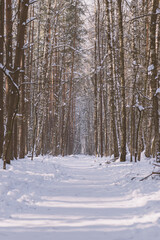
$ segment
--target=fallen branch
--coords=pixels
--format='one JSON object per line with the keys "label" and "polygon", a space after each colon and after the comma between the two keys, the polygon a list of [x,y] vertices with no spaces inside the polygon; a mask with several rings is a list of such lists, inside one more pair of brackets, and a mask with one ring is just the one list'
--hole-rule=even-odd
{"label": "fallen branch", "polygon": [[140,180],[141,181],[142,181],[153,175],[160,175],[160,172],[152,172],[152,173],[145,177]]}
{"label": "fallen branch", "polygon": [[154,166],[160,167],[160,165],[158,164],[153,163]]}
{"label": "fallen branch", "polygon": [[140,181],[142,181],[146,179],[151,176],[152,176],[152,172],[151,174],[141,179]]}

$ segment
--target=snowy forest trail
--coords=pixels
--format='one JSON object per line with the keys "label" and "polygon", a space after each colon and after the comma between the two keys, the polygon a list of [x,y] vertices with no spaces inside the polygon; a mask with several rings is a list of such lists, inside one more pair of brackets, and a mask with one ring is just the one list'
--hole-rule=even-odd
{"label": "snowy forest trail", "polygon": [[160,232],[160,182],[151,178],[146,181],[140,182],[140,179],[150,173],[152,166],[145,160],[137,164],[127,162],[106,164],[105,158],[101,159],[79,155],[81,156],[59,157],[40,157],[31,162],[29,159],[14,161],[7,171],[0,170],[0,239],[3,240],[29,240],[37,239],[40,240],[63,240],[67,239],[74,240],[104,240],[108,239],[113,240],[143,240],[158,239]]}

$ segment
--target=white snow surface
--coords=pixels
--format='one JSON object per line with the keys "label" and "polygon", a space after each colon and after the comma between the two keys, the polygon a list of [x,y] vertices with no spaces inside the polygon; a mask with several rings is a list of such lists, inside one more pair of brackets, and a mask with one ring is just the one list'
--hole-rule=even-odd
{"label": "white snow surface", "polygon": [[60,157],[36,157],[33,162],[28,158],[12,161],[11,165],[7,167],[7,171],[0,169],[0,240],[67,240],[107,240],[144,240],[159,239],[160,231],[160,179],[150,177],[143,181],[139,180],[148,175],[152,172],[153,168],[151,160],[145,159],[137,163],[123,162],[125,163],[115,162],[109,163],[108,159],[79,155],[80,156]]}

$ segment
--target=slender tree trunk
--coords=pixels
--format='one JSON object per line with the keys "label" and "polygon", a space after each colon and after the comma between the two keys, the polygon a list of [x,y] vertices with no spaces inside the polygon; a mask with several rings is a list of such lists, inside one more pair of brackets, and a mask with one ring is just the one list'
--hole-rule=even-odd
{"label": "slender tree trunk", "polygon": [[136,139],[135,154],[135,162],[137,162],[137,159],[139,151],[141,147],[140,145],[139,134],[141,122],[142,115],[142,111],[138,110],[139,112],[139,117],[137,125],[136,134]]}
{"label": "slender tree trunk", "polygon": [[[145,21],[145,30],[146,28],[145,35],[145,70],[146,68],[145,75],[145,84],[144,91],[146,96],[148,95],[151,99],[150,86],[148,73],[149,59],[150,54],[149,37],[149,17],[147,17]],[[151,115],[150,112],[146,111],[144,113],[144,132],[145,150],[145,156],[147,157],[151,157],[151,148],[152,142],[151,144],[152,138],[152,120],[149,115]],[[149,1],[147,0],[145,2],[144,0],[143,6],[144,10],[144,14],[148,14],[149,12]],[[144,101],[144,105],[145,107],[147,101],[145,98]]]}
{"label": "slender tree trunk", "polygon": [[25,78],[24,80],[25,72],[24,62],[25,58],[24,53],[23,53],[21,66],[22,70],[21,79],[21,93],[20,110],[21,115],[20,124],[20,151],[19,156],[20,158],[24,158],[25,156],[25,147],[26,143],[25,145],[26,139],[26,127],[25,114],[26,110],[25,103],[25,84],[24,86]]}
{"label": "slender tree trunk", "polygon": [[[4,115],[4,111],[3,96],[3,85],[4,85],[3,81],[4,81],[3,77],[3,73],[0,69],[0,158],[1,158],[3,151],[4,132],[4,118],[3,120]],[[0,64],[2,64],[3,66],[4,60],[4,0],[1,0],[0,3]]]}
{"label": "slender tree trunk", "polygon": [[[13,129],[12,137],[13,143],[13,158],[16,159],[17,159],[18,155],[18,148],[17,150],[18,146],[18,121],[17,117],[14,118]],[[20,13],[21,5],[21,1],[19,0],[18,7],[18,24],[20,21],[20,17],[21,11]],[[19,94],[18,92],[19,96],[18,95],[19,100],[17,101],[20,101],[20,92]],[[20,59],[20,63],[21,65],[21,61]],[[18,108],[17,111],[18,113]]]}
{"label": "slender tree trunk", "polygon": [[64,133],[65,135],[65,143],[66,153],[68,154],[70,138],[70,134],[71,120],[72,103],[73,94],[74,82],[74,75],[75,59],[75,50],[74,50],[76,47],[76,42],[77,28],[76,30],[77,24],[77,2],[76,0],[75,11],[75,31],[73,37],[73,46],[72,57],[71,72],[69,86],[69,96],[68,111],[67,113]]}
{"label": "slender tree trunk", "polygon": [[160,144],[159,127],[159,123],[158,104],[158,100],[156,92],[158,86],[157,75],[157,60],[156,41],[156,32],[157,16],[156,12],[158,8],[159,2],[159,0],[154,0],[153,3],[152,13],[150,27],[150,69],[149,69],[151,73],[151,85],[153,100],[153,110],[154,128],[156,154],[156,158],[159,163],[160,161]]}
{"label": "slender tree trunk", "polygon": [[109,6],[109,2],[110,1],[106,0],[106,4],[107,20],[107,32],[108,52],[110,63],[110,100],[111,118],[111,129],[113,137],[114,156],[116,158],[120,157],[119,156],[118,145],[117,136],[115,120],[115,104],[114,106],[115,101],[114,96],[115,96],[114,83],[113,63],[112,48],[111,31],[110,24],[111,26],[110,15]]}
{"label": "slender tree trunk", "polygon": [[98,81],[97,77],[98,79],[97,72],[97,12],[95,9],[95,35],[94,52],[94,72],[95,70],[94,79],[94,151],[96,157],[98,154]]}
{"label": "slender tree trunk", "polygon": [[[74,49],[73,51],[72,56],[72,60],[71,75],[70,81],[69,92],[69,103],[67,115],[65,127],[65,133],[66,139],[65,137],[66,142],[65,143],[67,155],[68,153],[69,141],[70,127],[71,111],[72,95],[73,91],[73,87],[74,71],[75,55]],[[74,47],[75,49],[75,38],[74,40]]]}
{"label": "slender tree trunk", "polygon": [[121,138],[121,152],[120,161],[126,161],[126,107],[125,90],[125,82],[124,65],[124,44],[123,37],[124,39],[123,30],[123,23],[122,6],[122,0],[118,0],[118,14],[119,32],[119,39],[120,63],[120,76],[121,88],[122,106],[122,121]]}
{"label": "slender tree trunk", "polygon": [[[12,24],[13,26],[12,17],[12,4],[11,0],[6,0],[6,45],[6,68],[11,71],[13,70],[12,59]],[[5,106],[6,110],[6,118],[9,119],[9,113],[11,106],[11,94],[14,88],[8,77],[6,79],[6,102]],[[10,143],[8,147],[8,152],[6,158],[7,163],[10,164],[10,160],[13,159],[13,139],[14,138],[10,137]]]}
{"label": "slender tree trunk", "polygon": [[105,140],[105,156],[108,156],[109,154],[108,139],[108,120],[107,116],[108,108],[108,103],[107,105],[108,97],[106,93],[105,95],[105,91],[107,92],[107,87],[106,85],[106,90],[104,90],[103,92],[103,96],[104,102],[103,100],[104,108],[104,124],[105,134],[104,132]]}
{"label": "slender tree trunk", "polygon": [[64,68],[63,73],[62,91],[62,113],[61,120],[62,118],[61,123],[61,139],[60,141],[61,145],[60,143],[61,147],[61,155],[64,156],[65,154],[65,147],[64,149],[65,143],[65,137],[64,133],[65,129],[65,112],[66,96],[66,82],[65,84],[66,78],[66,65],[65,60],[66,62],[65,54],[66,56],[65,46],[64,48],[63,52],[64,51],[62,60]]}
{"label": "slender tree trunk", "polygon": [[[64,144],[65,138],[64,134],[65,118],[65,107],[66,97],[65,90],[66,92],[65,85],[65,71],[64,73],[64,82],[62,88],[62,105],[63,103],[62,108],[62,122],[61,129],[62,127],[61,136],[61,155],[63,156],[65,155],[64,148]],[[65,63],[65,58],[64,61]]]}
{"label": "slender tree trunk", "polygon": [[97,42],[98,58],[99,72],[98,76],[99,78],[99,111],[100,125],[99,138],[100,136],[99,142],[100,140],[100,154],[102,158],[103,156],[103,93],[102,95],[103,89],[102,73],[102,69],[101,63],[102,59],[101,58],[101,38],[100,21],[100,1],[98,0],[97,2],[98,6],[97,19],[97,33],[98,37]]}
{"label": "slender tree trunk", "polygon": [[98,111],[97,106],[98,102],[97,93],[98,95],[97,90],[98,86],[97,85],[97,60],[96,53],[97,55],[96,51],[97,53],[96,48],[96,41],[95,43],[95,67],[94,82],[94,142],[95,156],[99,155],[98,154]]}
{"label": "slender tree trunk", "polygon": [[[136,129],[136,121],[135,117],[136,111],[135,112],[136,96],[136,89],[137,83],[138,69],[139,63],[138,65],[138,60],[137,53],[138,55],[137,44],[137,23],[135,20],[132,25],[132,49],[133,67],[133,78],[132,91],[131,110],[131,132],[130,149],[130,153],[131,159],[130,159],[132,162],[132,157],[134,154],[135,160],[136,162],[137,160],[137,156],[139,147],[138,143],[141,117],[141,113],[140,111],[137,127],[137,132]],[[137,3],[136,1],[132,1],[132,10],[135,18],[136,18],[138,13],[137,8]]]}

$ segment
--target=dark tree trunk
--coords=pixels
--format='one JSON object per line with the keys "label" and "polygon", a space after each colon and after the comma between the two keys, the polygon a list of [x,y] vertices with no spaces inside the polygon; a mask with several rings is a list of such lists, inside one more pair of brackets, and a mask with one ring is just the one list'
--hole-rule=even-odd
{"label": "dark tree trunk", "polygon": [[[12,67],[12,28],[13,24],[12,19],[12,4],[11,0],[6,0],[6,68],[11,71],[13,70]],[[11,107],[11,102],[12,102],[11,98],[11,94],[14,88],[9,78],[7,76],[6,81],[6,102],[5,106],[6,110],[6,114],[7,120],[9,117],[9,110]],[[10,143],[8,147],[6,159],[6,161],[9,165],[10,164],[10,160],[13,159],[13,144],[12,137],[10,137]]]}
{"label": "dark tree trunk", "polygon": [[159,4],[159,0],[154,0],[153,3],[152,13],[150,27],[150,59],[151,85],[153,101],[152,114],[153,112],[154,125],[155,143],[156,157],[158,162],[160,162],[160,144],[159,127],[159,123],[158,104],[158,100],[157,96],[156,91],[158,87],[157,72],[157,60],[156,41],[156,32],[157,16],[156,11],[158,8]]}
{"label": "dark tree trunk", "polygon": [[121,152],[120,161],[126,161],[126,108],[125,91],[125,83],[124,66],[124,44],[123,37],[124,39],[123,30],[123,22],[122,5],[122,0],[118,0],[118,14],[119,32],[119,42],[120,60],[120,73],[121,91],[122,102],[121,113],[122,119],[121,136]]}
{"label": "dark tree trunk", "polygon": [[26,23],[28,13],[29,1],[30,0],[24,0],[20,5],[20,15],[19,22],[17,28],[17,40],[15,56],[14,63],[14,72],[12,76],[12,91],[9,100],[8,114],[7,119],[6,130],[4,147],[3,156],[4,164],[3,168],[6,169],[6,163],[9,163],[11,159],[9,159],[8,152],[11,142],[12,135],[14,122],[18,109],[19,99],[18,79],[19,77],[20,65],[23,53],[24,40]]}
{"label": "dark tree trunk", "polygon": [[[4,81],[3,77],[3,73],[0,69],[0,157],[2,156],[3,150],[4,133],[4,118],[3,120],[4,113],[3,94],[3,81]],[[0,64],[2,64],[3,66],[4,58],[4,0],[1,0],[0,3]]]}
{"label": "dark tree trunk", "polygon": [[20,108],[21,117],[20,122],[20,149],[19,156],[20,158],[24,158],[25,156],[25,150],[26,134],[26,128],[25,111],[26,111],[25,104],[25,85],[23,83],[25,82],[24,75],[25,75],[24,70],[25,72],[24,63],[25,58],[24,55],[24,51],[23,53],[21,65],[22,70],[21,79],[21,87]]}

